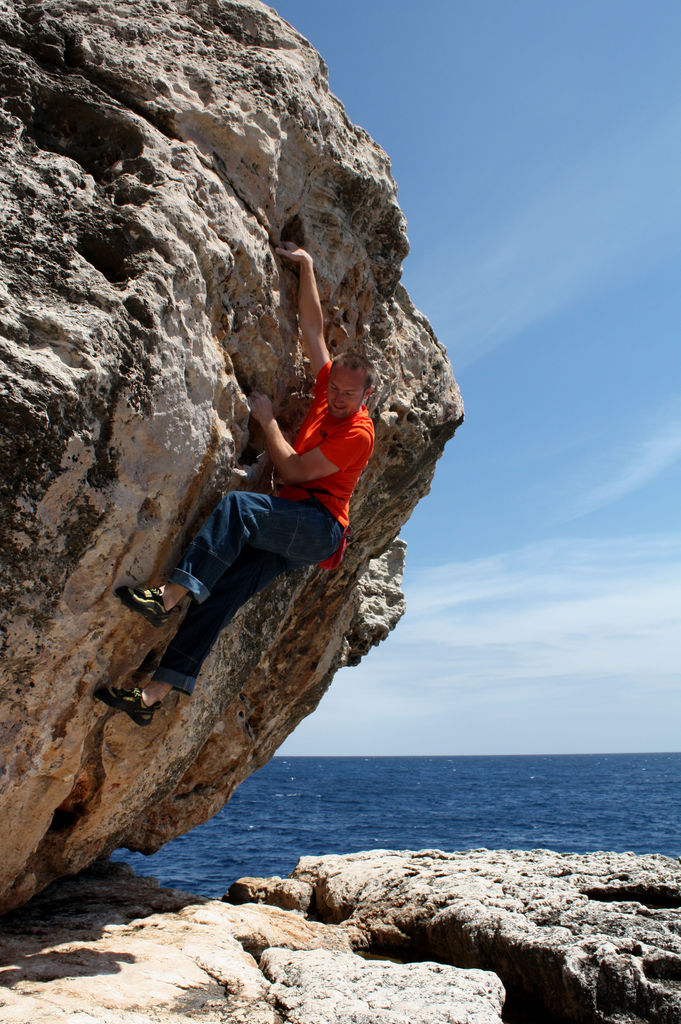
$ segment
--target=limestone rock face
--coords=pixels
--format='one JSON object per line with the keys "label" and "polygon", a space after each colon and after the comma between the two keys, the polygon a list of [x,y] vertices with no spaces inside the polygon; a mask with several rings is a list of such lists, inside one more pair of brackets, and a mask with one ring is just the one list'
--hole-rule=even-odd
{"label": "limestone rock face", "polygon": [[[615,853],[561,854],[546,850],[524,851],[475,850],[464,853],[379,851],[321,858],[302,857],[288,882],[306,883],[314,888],[310,906],[317,919],[346,928],[355,948],[405,959],[433,959],[459,967],[495,971],[506,989],[508,1014],[532,1009],[537,1020],[556,1020],[587,1024],[668,1024],[681,1020],[681,931],[678,924],[681,905],[681,863],[666,857]],[[248,887],[256,901],[266,892],[272,903],[280,902],[274,878],[260,884],[249,878]]]}
{"label": "limestone rock face", "polygon": [[[0,819],[3,823],[0,908],[16,906],[57,875],[74,872],[121,844],[148,852],[216,812],[246,776],[266,762],[299,721],[314,709],[340,664],[353,662],[387,633],[401,613],[399,529],[428,488],[436,460],[462,417],[462,405],[443,349],[398,282],[408,244],[387,157],[329,93],[325,65],[306,40],[258,0],[0,0],[0,178],[4,241],[0,254],[0,546],[3,582]],[[295,273],[275,258],[272,244],[291,238],[313,252],[332,351],[358,344],[374,359],[381,378],[372,400],[377,449],[354,497],[352,545],[336,573],[314,569],[279,580],[231,623],[210,657],[193,700],[172,697],[147,730],[92,703],[92,692],[103,684],[129,685],[157,663],[179,620],[156,632],[117,604],[111,588],[124,582],[162,580],[221,493],[231,488],[271,489],[272,479],[257,430],[250,424],[246,396],[253,387],[272,395],[282,426],[294,433],[307,407],[313,385],[297,340]]]}
{"label": "limestone rock face", "polygon": [[[58,1024],[66,1019],[91,1024],[164,1024],[190,1020],[208,1024],[385,1024],[499,1024],[503,1021],[561,1024],[676,1024],[681,1018],[679,979],[681,975],[681,864],[667,857],[609,853],[559,854],[547,850],[430,852],[382,851],[301,860],[290,878],[244,879],[230,888],[229,898],[254,902],[235,905],[158,887],[153,879],[136,878],[127,865],[97,864],[76,878],[60,879],[0,921],[0,1019],[8,1024]],[[262,902],[290,904],[297,896],[308,915]]]}
{"label": "limestone rock face", "polygon": [[256,963],[266,948],[299,950],[324,949],[350,954],[349,940],[340,930],[307,921],[300,915],[266,907],[234,907],[176,890],[160,889],[153,879],[135,878],[128,866],[116,865],[55,883],[26,907],[3,918],[0,963],[0,1018],[7,1024],[56,1024],[66,1019],[94,1024],[140,1024],[152,1020],[172,1024],[190,1019],[212,1024],[226,1020],[254,1024],[280,1024],[268,982]]}
{"label": "limestone rock face", "polygon": [[311,910],[314,894],[314,887],[310,882],[289,878],[283,879],[279,876],[273,876],[267,879],[243,877],[232,883],[225,897],[231,904],[266,904],[288,910],[296,910],[305,914]]}
{"label": "limestone rock face", "polygon": [[352,952],[347,930],[306,920],[301,914],[265,906],[236,907],[175,890],[159,889],[153,879],[135,878],[127,866],[97,867],[74,879],[60,879],[28,904],[3,918],[0,951],[0,1017],[4,1024],[60,1024],[65,1020],[87,1024],[178,1024],[189,1020],[205,1024],[417,1024],[500,1024],[504,992],[500,980],[488,971],[462,970],[436,963],[401,965],[368,961]]}
{"label": "limestone rock face", "polygon": [[263,973],[273,983],[271,993],[288,1024],[436,1024],[500,1024],[504,993],[502,983],[491,972],[461,970],[437,963],[397,964],[382,962],[366,962],[352,954],[321,951],[294,952],[274,948],[265,951],[260,963]]}

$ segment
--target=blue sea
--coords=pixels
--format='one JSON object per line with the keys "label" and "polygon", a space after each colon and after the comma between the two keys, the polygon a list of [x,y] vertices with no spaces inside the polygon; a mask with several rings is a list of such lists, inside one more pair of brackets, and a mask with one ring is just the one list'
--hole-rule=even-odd
{"label": "blue sea", "polygon": [[681,753],[647,754],[445,757],[277,757],[241,785],[225,808],[209,822],[172,841],[151,857],[119,850],[112,859],[128,861],[139,875],[154,875],[163,884],[206,896],[221,897],[233,881],[242,876],[289,875],[300,856],[351,852],[373,849],[434,849],[461,851],[471,849],[546,848],[567,853],[606,850],[681,856]]}

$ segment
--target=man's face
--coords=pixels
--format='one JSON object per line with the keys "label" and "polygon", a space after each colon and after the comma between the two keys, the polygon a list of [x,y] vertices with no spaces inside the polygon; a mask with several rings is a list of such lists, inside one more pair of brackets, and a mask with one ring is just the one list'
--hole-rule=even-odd
{"label": "man's face", "polygon": [[366,378],[364,371],[360,369],[355,370],[343,365],[334,365],[331,371],[327,388],[327,403],[330,414],[335,418],[342,419],[350,417],[359,411],[371,389],[364,386]]}

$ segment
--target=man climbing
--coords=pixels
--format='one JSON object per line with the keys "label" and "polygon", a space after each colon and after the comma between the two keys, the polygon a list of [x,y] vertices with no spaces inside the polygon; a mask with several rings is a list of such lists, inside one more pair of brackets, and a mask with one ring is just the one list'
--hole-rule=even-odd
{"label": "man climbing", "polygon": [[250,396],[251,413],[262,426],[270,458],[284,483],[277,496],[245,492],[228,492],[198,533],[164,586],[147,588],[119,587],[115,592],[122,602],[157,627],[167,622],[172,608],[188,593],[192,600],[185,618],[152,677],[143,690],[108,687],[97,690],[94,696],[109,706],[126,712],[138,725],[149,725],[162,700],[173,689],[191,696],[200,668],[219,634],[243,604],[282,573],[329,559],[341,546],[348,523],[348,506],[354,487],[371,454],[374,440],[373,424],[364,404],[373,384],[373,369],[365,356],[347,351],[331,361],[323,334],[323,316],[310,253],[288,241],[274,251],[299,266],[298,317],[304,345],[316,383],[314,401],[291,447],[278,426],[270,399],[256,392]]}

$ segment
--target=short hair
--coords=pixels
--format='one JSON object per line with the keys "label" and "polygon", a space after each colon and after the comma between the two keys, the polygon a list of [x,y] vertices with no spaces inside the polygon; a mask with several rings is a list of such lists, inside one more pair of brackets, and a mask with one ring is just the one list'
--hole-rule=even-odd
{"label": "short hair", "polygon": [[369,359],[361,353],[356,351],[345,351],[335,356],[332,361],[332,371],[335,366],[343,366],[353,370],[359,370],[364,372],[365,376],[365,390],[373,385],[376,375],[375,369]]}

